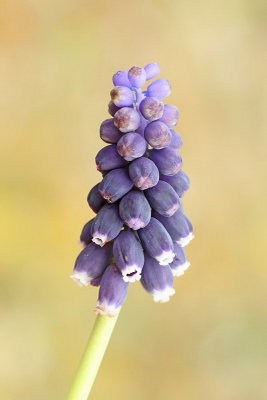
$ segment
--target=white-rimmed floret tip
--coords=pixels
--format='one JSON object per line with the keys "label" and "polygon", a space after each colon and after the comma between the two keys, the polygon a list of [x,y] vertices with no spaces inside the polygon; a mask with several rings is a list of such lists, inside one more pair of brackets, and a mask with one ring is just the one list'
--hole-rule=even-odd
{"label": "white-rimmed floret tip", "polygon": [[154,62],[142,67],[134,67],[116,72],[112,79],[114,87],[110,91],[111,99],[108,104],[109,117],[100,124],[100,137],[106,144],[98,152],[95,159],[97,169],[102,176],[100,182],[95,184],[88,194],[87,200],[90,207],[96,214],[83,228],[80,239],[84,249],[78,256],[71,278],[80,286],[99,286],[99,295],[96,309],[96,313],[115,317],[126,298],[129,284],[139,281],[156,302],[167,302],[174,293],[173,282],[174,276],[182,276],[190,264],[186,257],[184,248],[194,237],[192,224],[186,215],[180,198],[184,195],[190,184],[188,176],[181,170],[183,162],[178,150],[183,146],[182,136],[173,129],[179,121],[179,112],[176,106],[164,103],[164,98],[171,94],[171,86],[167,79],[158,78],[160,71],[159,65]]}
{"label": "white-rimmed floret tip", "polygon": [[101,279],[98,299],[96,309],[96,313],[109,316],[115,316],[119,311],[127,296],[129,283],[124,281],[121,273],[115,264],[110,264],[106,269]]}

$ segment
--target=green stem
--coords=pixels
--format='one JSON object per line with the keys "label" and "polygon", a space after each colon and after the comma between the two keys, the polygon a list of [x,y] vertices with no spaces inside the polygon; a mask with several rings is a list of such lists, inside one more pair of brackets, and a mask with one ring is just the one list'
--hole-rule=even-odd
{"label": "green stem", "polygon": [[81,361],[69,393],[68,400],[85,400],[88,398],[102,360],[108,344],[118,316],[112,317],[98,315],[97,317],[92,331],[84,354]]}

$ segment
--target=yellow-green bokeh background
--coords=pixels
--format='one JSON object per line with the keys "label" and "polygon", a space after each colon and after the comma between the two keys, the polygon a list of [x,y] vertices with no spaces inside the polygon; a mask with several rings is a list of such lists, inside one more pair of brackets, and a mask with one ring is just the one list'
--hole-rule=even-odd
{"label": "yellow-green bokeh background", "polygon": [[0,164],[1,184],[1,259],[0,398],[4,400],[64,400],[94,320],[93,309],[97,293],[95,288],[78,288],[69,278],[74,260],[80,249],[77,243],[81,227],[92,215],[86,203],[87,191],[100,179],[94,165],[94,156],[103,145],[99,138],[99,124],[106,118],[112,74],[118,70],[157,61],[163,70],[161,76],[171,79],[173,93],[168,101],[178,106],[181,112],[180,130],[184,138],[183,154],[185,171],[191,176],[192,187],[185,197],[185,209],[194,223],[196,238],[187,249],[192,268],[175,282],[176,294],[168,304],[158,305],[136,284],[132,286],[92,393],[93,400],[113,399],[262,400],[267,399],[266,252],[267,221],[266,206],[267,187],[266,48],[266,2],[262,0],[177,1],[141,0],[132,1],[40,0],[2,0],[0,12],[0,112],[1,146]]}

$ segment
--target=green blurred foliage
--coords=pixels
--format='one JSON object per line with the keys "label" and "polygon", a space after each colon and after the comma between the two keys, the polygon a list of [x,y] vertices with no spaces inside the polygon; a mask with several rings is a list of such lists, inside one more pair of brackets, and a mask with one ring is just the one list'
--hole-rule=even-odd
{"label": "green blurred foliage", "polygon": [[183,155],[185,171],[191,176],[192,187],[185,197],[185,209],[194,223],[196,237],[187,250],[192,267],[175,285],[177,293],[168,304],[158,305],[136,284],[132,286],[92,394],[93,399],[161,400],[168,399],[265,400],[267,396],[266,304],[267,166],[266,70],[267,66],[266,45],[266,2],[262,0],[230,1],[144,1],[26,0],[2,0],[0,8],[0,120],[1,142],[0,168],[1,180],[1,225],[0,229],[1,259],[0,399],[41,400],[65,398],[94,320],[93,310],[97,293],[95,288],[79,288],[68,278],[75,258],[80,249],[77,243],[81,227],[92,215],[86,203],[87,191],[101,178],[95,169],[94,156],[102,145],[98,131],[100,122],[106,118],[112,74],[118,70],[157,61],[162,67],[162,76],[171,79],[173,93],[168,101],[181,109],[180,129],[184,139]]}

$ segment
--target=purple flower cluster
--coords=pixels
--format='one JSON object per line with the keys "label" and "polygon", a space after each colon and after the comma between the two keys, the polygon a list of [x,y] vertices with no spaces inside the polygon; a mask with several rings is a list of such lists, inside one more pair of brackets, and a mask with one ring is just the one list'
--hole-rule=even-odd
{"label": "purple flower cluster", "polygon": [[128,71],[119,71],[113,77],[114,88],[110,92],[111,100],[108,106],[109,113],[113,117],[103,121],[100,127],[100,136],[108,145],[101,149],[96,156],[96,168],[102,173],[103,179],[90,190],[87,199],[89,205],[96,214],[83,228],[80,239],[84,246],[75,263],[72,278],[81,286],[91,284],[100,287],[96,312],[114,317],[126,299],[129,283],[140,280],[146,291],[151,294],[156,302],[166,302],[175,292],[173,288],[173,277],[182,275],[189,266],[184,249],[193,237],[193,229],[188,217],[184,214],[181,199],[190,184],[189,178],[182,170],[182,159],[178,152],[183,143],[180,134],[172,129],[178,124],[179,112],[175,106],[163,103],[162,99],[170,95],[171,91],[169,81],[165,79],[156,79],[142,92],[142,87],[147,81],[156,77],[161,72],[157,63],[150,63],[143,68],[133,67]]}

